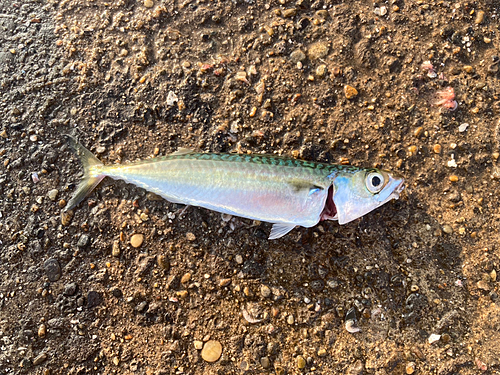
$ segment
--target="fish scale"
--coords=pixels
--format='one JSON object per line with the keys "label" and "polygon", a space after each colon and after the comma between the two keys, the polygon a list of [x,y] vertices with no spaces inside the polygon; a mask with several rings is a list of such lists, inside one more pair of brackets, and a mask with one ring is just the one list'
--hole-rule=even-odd
{"label": "fish scale", "polygon": [[[84,178],[66,208],[73,209],[106,176],[131,183],[161,196],[171,202],[197,206],[250,219],[274,223],[270,238],[279,238],[297,226],[312,227],[321,220],[336,219],[342,224],[359,217],[398,195],[402,188],[402,179],[395,178],[387,172],[371,168],[366,169],[352,166],[321,163],[287,158],[283,156],[198,153],[183,149],[173,154],[125,164],[104,166],[96,157],[69,135],[67,140],[84,165]],[[368,180],[373,174],[377,179],[376,193],[367,190]]]}

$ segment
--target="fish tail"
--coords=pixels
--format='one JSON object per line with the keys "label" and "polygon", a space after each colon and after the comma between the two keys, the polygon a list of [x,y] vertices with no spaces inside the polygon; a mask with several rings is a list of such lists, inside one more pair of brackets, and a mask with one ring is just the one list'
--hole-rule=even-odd
{"label": "fish tail", "polygon": [[102,162],[97,159],[91,152],[82,145],[73,137],[69,135],[65,135],[66,140],[69,145],[77,156],[78,156],[83,166],[84,172],[83,178],[72,197],[66,206],[65,211],[71,210],[79,204],[85,197],[89,195],[94,188],[99,184],[106,175],[102,171],[104,166]]}

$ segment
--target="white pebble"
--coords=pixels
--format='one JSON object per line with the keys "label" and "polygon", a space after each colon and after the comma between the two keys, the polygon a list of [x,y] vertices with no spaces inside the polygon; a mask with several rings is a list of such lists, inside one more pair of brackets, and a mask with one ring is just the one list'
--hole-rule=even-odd
{"label": "white pebble", "polygon": [[442,335],[436,334],[431,334],[428,339],[428,343],[431,344],[440,340],[441,336]]}
{"label": "white pebble", "polygon": [[178,98],[176,94],[172,91],[169,91],[168,96],[167,94],[166,104],[169,106],[173,106],[174,104],[174,103],[178,102]]}

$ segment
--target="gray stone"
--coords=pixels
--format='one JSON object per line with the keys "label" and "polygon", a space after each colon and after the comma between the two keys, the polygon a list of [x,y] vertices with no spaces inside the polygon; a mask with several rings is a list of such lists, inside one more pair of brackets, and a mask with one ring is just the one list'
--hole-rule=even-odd
{"label": "gray stone", "polygon": [[76,283],[72,282],[73,283],[66,284],[64,287],[64,289],[63,294],[66,296],[73,296],[76,292],[78,287]]}
{"label": "gray stone", "polygon": [[53,258],[51,258],[44,262],[44,269],[47,276],[50,281],[53,282],[59,280],[62,274],[61,272],[61,268],[57,259]]}
{"label": "gray stone", "polygon": [[84,248],[88,246],[90,242],[90,239],[88,235],[84,234],[82,234],[79,239],[77,243],[77,246],[80,248]]}

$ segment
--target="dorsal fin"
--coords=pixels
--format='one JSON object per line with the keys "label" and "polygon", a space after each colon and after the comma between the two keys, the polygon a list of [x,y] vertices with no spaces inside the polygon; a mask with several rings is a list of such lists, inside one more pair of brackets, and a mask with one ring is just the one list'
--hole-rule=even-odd
{"label": "dorsal fin", "polygon": [[184,155],[194,153],[195,151],[191,149],[180,147],[178,150],[171,154],[169,154],[173,156],[177,156]]}

